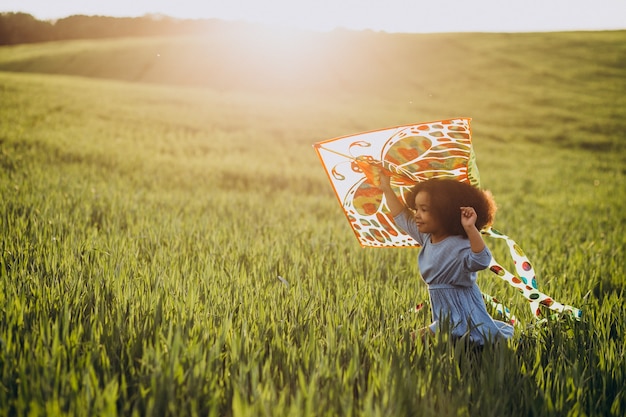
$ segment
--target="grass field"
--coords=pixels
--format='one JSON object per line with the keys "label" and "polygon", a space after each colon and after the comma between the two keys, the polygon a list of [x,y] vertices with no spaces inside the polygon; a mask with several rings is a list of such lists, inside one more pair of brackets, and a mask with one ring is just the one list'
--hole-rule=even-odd
{"label": "grass field", "polygon": [[[623,302],[625,284],[626,32],[403,35],[340,32],[301,38],[254,33],[208,38],[169,38],[68,42],[0,48],[0,340],[0,415],[397,416],[621,416],[626,414],[626,329]],[[490,273],[480,273],[480,288],[504,302],[520,320],[513,340],[473,356],[441,336],[428,344],[408,342],[409,331],[428,324],[430,311],[407,312],[429,297],[416,268],[417,249],[360,249],[344,217],[311,145],[324,139],[377,128],[459,116],[473,117],[474,142],[483,186],[493,192],[499,208],[495,227],[516,239],[534,264],[540,289],[559,301],[584,309],[581,322],[562,317],[536,327],[524,299]],[[505,259],[506,247],[487,241],[498,259]]]}

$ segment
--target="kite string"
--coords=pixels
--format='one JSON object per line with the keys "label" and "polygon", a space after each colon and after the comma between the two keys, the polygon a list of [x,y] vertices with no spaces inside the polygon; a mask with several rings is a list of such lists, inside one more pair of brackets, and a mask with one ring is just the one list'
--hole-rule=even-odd
{"label": "kite string", "polygon": [[387,170],[394,174],[399,175],[403,177],[416,183],[417,181],[412,173],[401,167],[391,163],[387,161],[383,161],[372,159],[360,157],[356,157],[337,151],[333,149],[327,148],[320,144],[315,144],[315,148],[321,149],[345,158],[362,163],[364,163],[374,167],[382,167]]}
{"label": "kite string", "polygon": [[314,146],[319,149],[322,149],[326,151],[330,152],[348,159],[352,160],[356,159],[353,156],[345,154],[335,150],[327,148],[318,143],[317,142]]}

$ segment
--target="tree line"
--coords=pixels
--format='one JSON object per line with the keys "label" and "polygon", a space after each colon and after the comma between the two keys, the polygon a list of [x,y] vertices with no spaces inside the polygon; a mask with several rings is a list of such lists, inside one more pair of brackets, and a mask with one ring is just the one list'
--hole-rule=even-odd
{"label": "tree line", "polygon": [[179,35],[205,33],[218,29],[227,24],[232,27],[234,23],[229,23],[215,19],[177,19],[161,15],[148,15],[141,17],[116,17],[75,15],[53,21],[39,20],[27,13],[15,12],[2,12],[0,16],[0,45],[8,45],[76,39],[88,39],[141,36]]}

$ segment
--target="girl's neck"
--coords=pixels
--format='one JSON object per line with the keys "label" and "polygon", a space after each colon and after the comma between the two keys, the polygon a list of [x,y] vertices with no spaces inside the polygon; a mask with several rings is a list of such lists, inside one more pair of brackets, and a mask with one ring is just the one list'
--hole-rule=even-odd
{"label": "girl's neck", "polygon": [[431,243],[435,244],[440,242],[444,240],[450,236],[449,234],[445,233],[432,233],[430,239],[431,237]]}

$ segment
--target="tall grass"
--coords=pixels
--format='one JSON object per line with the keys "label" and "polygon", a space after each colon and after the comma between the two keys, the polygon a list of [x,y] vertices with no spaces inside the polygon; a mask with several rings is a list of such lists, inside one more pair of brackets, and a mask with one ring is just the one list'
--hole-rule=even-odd
{"label": "tall grass", "polygon": [[[469,98],[447,108],[440,98],[431,110],[420,112],[396,95],[390,99],[342,91],[338,97],[322,94],[286,95],[147,85],[61,76],[0,73],[2,105],[0,136],[0,254],[0,339],[0,414],[5,415],[369,415],[465,415],[498,416],[623,415],[626,411],[623,308],[624,284],[624,138],[622,132],[594,122],[575,109],[590,109],[602,122],[623,114],[623,87],[604,101],[601,94],[583,97],[558,82],[554,100],[564,106],[534,108],[535,99],[518,100],[517,91],[536,98],[543,90],[523,78],[510,90],[490,89],[475,106],[474,137],[483,184],[492,190],[499,205],[496,227],[517,239],[536,266],[540,288],[558,300],[583,308],[584,314],[580,323],[563,316],[536,327],[524,299],[487,272],[479,277],[481,289],[503,300],[522,321],[512,342],[470,353],[441,335],[427,343],[411,342],[410,331],[429,323],[429,310],[411,311],[428,296],[418,277],[415,250],[360,249],[349,229],[311,146],[313,142],[358,130],[432,119],[435,113],[471,108]],[[587,68],[566,70],[561,76],[610,89],[597,78],[587,79]],[[546,52],[533,68],[557,76]],[[505,248],[489,240],[496,257],[505,259]],[[537,35],[536,49],[547,48],[551,39]],[[582,34],[557,35],[576,46]],[[520,35],[500,47],[528,41],[529,35]],[[590,35],[608,43],[615,35]],[[593,126],[593,133],[581,134],[581,126]],[[492,47],[504,39],[494,35]],[[456,88],[472,85],[457,80]]]}

